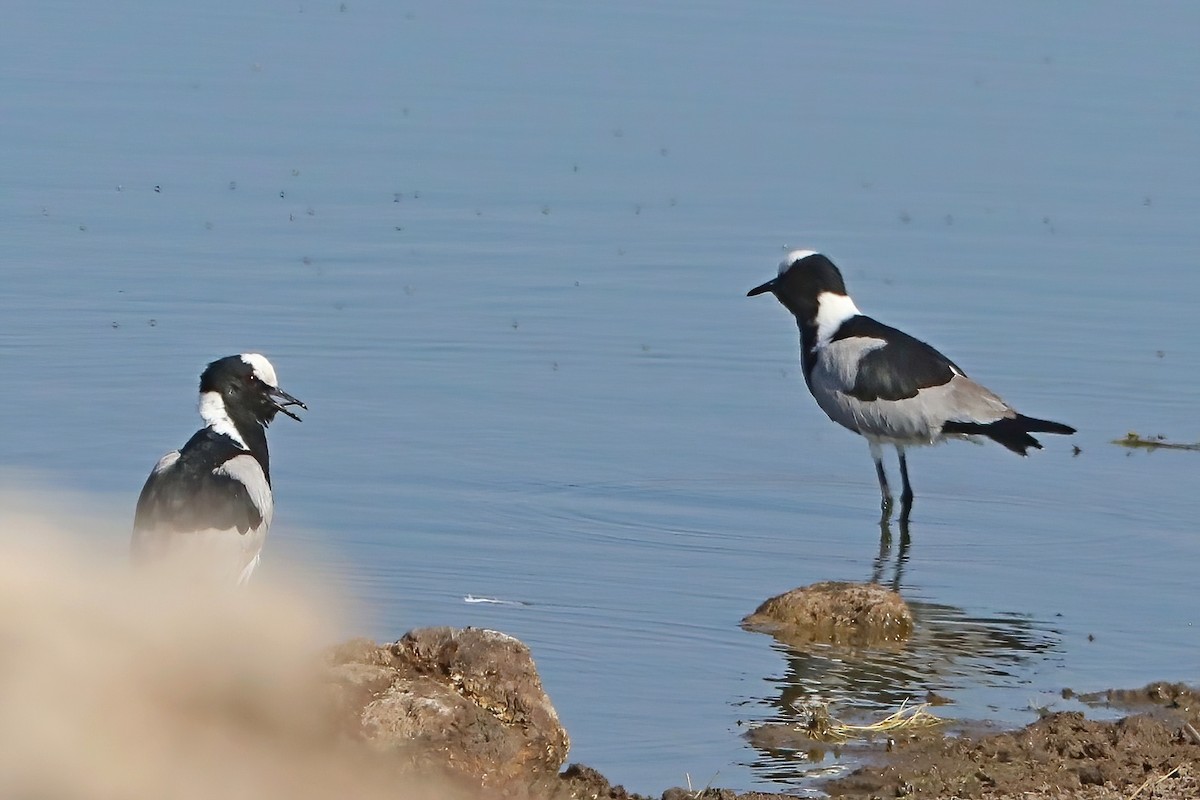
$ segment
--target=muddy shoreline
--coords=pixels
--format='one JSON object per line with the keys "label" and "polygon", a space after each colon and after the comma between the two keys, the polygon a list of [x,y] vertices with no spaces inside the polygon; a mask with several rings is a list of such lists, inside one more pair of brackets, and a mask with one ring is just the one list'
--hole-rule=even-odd
{"label": "muddy shoreline", "polygon": [[[807,782],[803,790],[741,793],[722,787],[666,787],[656,796],[627,792],[617,776],[607,776],[580,763],[566,766],[571,741],[544,691],[529,649],[516,639],[494,630],[439,628],[416,629],[390,645],[355,639],[328,651],[329,718],[374,756],[413,771],[413,776],[445,778],[469,798],[515,798],[519,800],[684,800],[689,797],[740,800],[813,796],[813,789],[847,800],[887,798],[1077,798],[1093,800],[1140,797],[1175,800],[1200,798],[1200,692],[1182,684],[1159,682],[1134,690],[1112,690],[1091,694],[1061,693],[1106,719],[1091,719],[1082,711],[1043,712],[1041,718],[1023,728],[998,732],[984,720],[972,725],[927,715],[912,725],[926,706],[912,707],[897,725],[846,725],[829,717],[760,726],[748,734],[757,749],[803,752],[853,750],[861,767],[831,780]],[[804,602],[828,602],[831,592],[803,592]]]}
{"label": "muddy shoreline", "polygon": [[[827,751],[853,752],[858,767],[833,779],[805,781],[803,790],[740,793],[721,787],[667,787],[657,796],[627,792],[618,780],[578,763],[563,768],[571,743],[542,687],[530,649],[505,634],[477,629],[432,628],[412,631],[398,642],[381,646],[361,639],[331,650],[330,674],[341,691],[338,715],[373,749],[402,754],[411,765],[444,767],[490,795],[537,800],[716,798],[738,800],[813,796],[814,789],[847,800],[894,798],[1079,798],[1089,800],[1142,797],[1175,800],[1200,798],[1200,692],[1181,683],[1155,682],[1144,687],[1082,694],[1063,688],[1062,697],[1085,710],[1042,711],[1040,718],[1018,730],[1005,730],[987,720],[950,720],[937,716],[938,695],[863,724],[839,720],[816,697],[791,721],[759,724],[747,729],[746,738],[760,752],[804,755],[820,760]],[[825,582],[798,588],[768,599],[743,620],[743,627],[770,635],[798,654],[816,645],[835,647],[849,662],[858,659],[861,646],[900,647],[913,644],[914,612],[896,591],[874,584]]]}
{"label": "muddy shoreline", "polygon": [[[851,800],[883,798],[953,798],[1123,800],[1135,797],[1162,800],[1194,800],[1200,796],[1200,694],[1182,684],[1154,683],[1137,690],[1114,690],[1077,697],[1086,703],[1129,712],[1116,721],[1096,721],[1079,712],[1053,712],[1018,730],[987,734],[954,736],[936,728],[883,737],[873,742],[867,764],[845,776],[816,785],[831,796]],[[761,800],[802,796],[790,793],[734,792],[728,789],[674,787],[657,796],[633,794],[588,767],[572,765],[560,775],[561,786],[546,796],[550,800],[570,798],[606,798],[637,800],[716,798],[723,800]]]}

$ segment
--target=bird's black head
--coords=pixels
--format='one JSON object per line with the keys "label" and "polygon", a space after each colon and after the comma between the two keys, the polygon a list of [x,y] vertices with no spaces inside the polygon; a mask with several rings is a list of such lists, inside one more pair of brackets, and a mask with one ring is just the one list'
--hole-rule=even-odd
{"label": "bird's black head", "polygon": [[826,293],[843,296],[847,294],[844,282],[838,268],[824,255],[808,250],[794,250],[789,253],[781,263],[777,277],[749,291],[747,297],[770,292],[802,323],[810,323],[816,320],[819,306],[819,297]]}
{"label": "bird's black head", "polygon": [[214,393],[219,396],[228,415],[235,423],[253,421],[263,426],[269,425],[279,411],[299,422],[300,418],[289,407],[298,407],[307,410],[305,404],[279,388],[274,368],[264,356],[253,353],[225,357],[209,364],[201,376],[200,389],[202,399],[206,393]]}

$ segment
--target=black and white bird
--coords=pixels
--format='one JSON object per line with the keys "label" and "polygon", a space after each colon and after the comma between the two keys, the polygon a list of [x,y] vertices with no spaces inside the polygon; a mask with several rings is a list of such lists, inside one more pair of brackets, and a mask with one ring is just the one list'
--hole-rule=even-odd
{"label": "black and white bird", "polygon": [[252,353],[224,357],[209,364],[200,377],[199,412],[205,424],[181,449],[163,455],[147,479],[137,502],[131,548],[134,564],[160,563],[213,583],[244,584],[256,568],[274,511],[265,427],[281,412],[299,422],[300,418],[289,407],[307,408],[302,402],[279,388],[275,370],[263,355]]}
{"label": "black and white bird", "polygon": [[833,421],[866,438],[877,471],[885,520],[893,504],[882,460],[882,445],[892,444],[897,450],[902,481],[901,520],[907,520],[913,497],[907,469],[905,447],[936,444],[949,438],[986,437],[1023,456],[1029,448],[1041,449],[1042,445],[1030,433],[1074,434],[1074,427],[1021,415],[990,390],[970,379],[960,367],[930,345],[861,313],[847,293],[841,273],[825,255],[809,250],[790,251],[780,265],[778,277],[748,291],[748,297],[770,292],[794,315],[800,332],[802,368],[807,385],[818,405]]}

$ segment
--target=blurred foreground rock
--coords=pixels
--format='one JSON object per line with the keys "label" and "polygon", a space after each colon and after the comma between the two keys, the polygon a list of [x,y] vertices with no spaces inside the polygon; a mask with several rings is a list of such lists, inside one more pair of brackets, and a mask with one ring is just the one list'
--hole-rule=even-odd
{"label": "blurred foreground rock", "polygon": [[334,648],[329,655],[335,711],[350,732],[382,750],[398,754],[421,770],[446,770],[476,780],[485,787],[508,791],[555,779],[569,751],[569,738],[542,686],[528,647],[514,638],[488,629],[439,627],[413,630],[396,643],[381,645],[360,638]]}
{"label": "blurred foreground rock", "polygon": [[744,628],[769,634],[786,644],[795,646],[816,642],[825,642],[858,646],[905,640],[913,631],[913,618],[910,610],[899,594],[876,584],[863,584],[840,582],[823,582],[792,590],[767,600],[741,622]]}

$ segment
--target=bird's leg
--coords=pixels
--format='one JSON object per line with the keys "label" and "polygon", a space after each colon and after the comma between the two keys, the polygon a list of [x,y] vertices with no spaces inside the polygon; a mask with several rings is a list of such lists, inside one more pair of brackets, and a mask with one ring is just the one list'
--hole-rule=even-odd
{"label": "bird's leg", "polygon": [[907,523],[913,500],[913,494],[909,479],[905,451],[901,445],[896,445],[896,449],[898,454],[902,482],[901,505],[901,514],[900,518],[903,523]]}
{"label": "bird's leg", "polygon": [[871,455],[874,461],[881,492],[881,499],[882,521],[886,521],[890,516],[893,504],[893,499],[890,491],[886,474],[883,466],[881,446],[875,440],[868,440]]}

